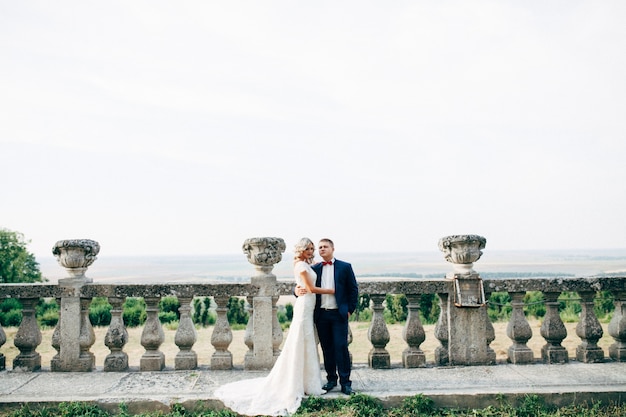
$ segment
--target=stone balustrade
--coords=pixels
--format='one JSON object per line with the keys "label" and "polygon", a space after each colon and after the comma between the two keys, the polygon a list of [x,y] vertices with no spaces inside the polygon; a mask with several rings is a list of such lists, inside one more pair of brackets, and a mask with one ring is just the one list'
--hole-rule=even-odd
{"label": "stone balustrade", "polygon": [[[19,352],[12,364],[13,371],[33,372],[42,368],[41,357],[37,350],[43,339],[35,315],[35,308],[40,298],[56,299],[60,307],[58,323],[52,335],[52,346],[57,352],[49,364],[52,372],[83,372],[96,370],[94,354],[90,351],[96,340],[89,318],[89,307],[93,297],[105,297],[112,306],[111,319],[104,342],[110,352],[105,359],[103,370],[121,372],[129,369],[128,354],[123,351],[129,337],[122,319],[122,305],[128,297],[139,297],[145,300],[147,317],[142,330],[141,344],[145,350],[140,359],[140,371],[162,371],[165,367],[165,358],[161,348],[165,340],[163,328],[158,317],[160,300],[167,296],[178,297],[180,318],[174,341],[179,350],[175,359],[175,369],[188,370],[203,366],[218,370],[233,369],[233,359],[229,349],[233,339],[227,316],[228,301],[232,296],[246,298],[250,307],[250,316],[243,341],[248,348],[243,367],[250,370],[271,368],[278,354],[284,336],[277,318],[277,301],[280,296],[293,295],[294,282],[278,282],[271,271],[280,260],[286,246],[281,238],[247,238],[242,249],[257,272],[246,284],[98,284],[84,275],[100,250],[98,242],[85,239],[58,241],[52,251],[70,275],[56,284],[0,284],[0,299],[13,298],[21,301],[23,318],[13,341]],[[511,298],[512,311],[506,332],[511,341],[507,360],[514,365],[535,363],[535,353],[526,345],[532,336],[532,330],[523,312],[523,298],[527,291],[542,291],[546,310],[540,332],[546,343],[539,354],[544,363],[567,363],[570,358],[562,344],[567,332],[558,310],[561,292],[576,292],[580,295],[582,310],[575,334],[582,340],[576,351],[576,360],[583,362],[626,361],[626,277],[495,279],[481,280],[472,265],[479,259],[486,242],[483,237],[475,235],[456,235],[442,238],[439,245],[447,261],[454,263],[454,271],[442,279],[360,280],[359,293],[369,295],[373,313],[367,336],[371,347],[367,364],[373,368],[391,368],[391,357],[386,348],[390,340],[390,333],[384,319],[384,303],[388,294],[404,294],[408,302],[408,316],[401,336],[406,346],[402,354],[402,363],[407,369],[426,366],[426,356],[420,346],[425,340],[425,332],[419,316],[421,294],[436,294],[440,301],[440,314],[434,332],[439,344],[434,353],[434,366],[496,364],[496,355],[489,345],[495,338],[494,328],[488,317],[485,303],[493,292],[507,292]],[[215,303],[217,318],[210,337],[214,350],[210,364],[200,364],[193,348],[198,338],[191,316],[193,297],[211,297]],[[614,341],[607,354],[597,345],[604,332],[594,312],[594,299],[600,290],[613,293],[615,310],[607,330]],[[4,330],[0,326],[0,371],[8,367],[1,349],[6,342]]]}
{"label": "stone balustrade", "polygon": [[[142,297],[146,302],[148,316],[143,328],[141,343],[145,351],[140,360],[140,371],[160,371],[166,367],[160,347],[164,342],[163,330],[158,318],[159,299],[168,296],[177,297],[180,302],[180,320],[174,342],[179,349],[175,359],[175,369],[194,369],[200,366],[208,366],[212,369],[232,369],[233,365],[229,347],[232,341],[232,332],[226,316],[227,302],[231,296],[245,297],[252,306],[260,291],[258,286],[251,284],[108,284],[89,283],[77,288],[46,284],[0,284],[0,298],[18,298],[23,306],[23,318],[15,337],[15,346],[20,352],[11,364],[14,371],[37,371],[43,366],[37,349],[41,342],[41,332],[35,318],[35,307],[39,299],[76,297],[81,301],[76,320],[79,324],[74,340],[65,341],[77,346],[77,357],[69,370],[59,357],[62,343],[58,326],[52,339],[53,347],[59,352],[50,365],[50,371],[95,371],[94,359],[89,350],[95,341],[87,312],[92,297],[106,297],[112,306],[112,318],[104,342],[111,352],[104,360],[103,371],[124,371],[128,369],[128,356],[123,350],[128,338],[121,316],[121,306],[127,297]],[[528,291],[539,291],[543,293],[546,312],[540,332],[546,343],[538,354],[544,363],[567,363],[570,359],[561,343],[567,334],[558,312],[557,297],[562,292],[577,292],[581,298],[582,312],[575,333],[582,340],[576,351],[576,360],[583,362],[626,361],[626,277],[595,277],[591,278],[509,279],[485,279],[485,293],[507,292],[511,295],[512,313],[506,332],[512,343],[508,351],[508,362],[515,364],[530,364],[535,362],[535,354],[526,344],[533,334],[523,311],[523,296]],[[419,315],[420,294],[438,294],[442,309],[434,332],[440,343],[435,353],[435,366],[450,366],[448,351],[448,320],[450,307],[446,304],[454,285],[450,279],[363,280],[359,283],[360,293],[370,295],[373,314],[368,333],[371,349],[368,360],[370,368],[387,368],[391,367],[391,357],[386,347],[391,337],[382,314],[386,294],[405,294],[408,301],[408,315],[402,335],[406,347],[402,355],[402,366],[409,368],[426,366],[425,354],[419,346],[425,341],[425,333]],[[212,331],[211,343],[215,349],[210,364],[199,364],[193,348],[196,338],[196,332],[190,314],[193,297],[212,297],[217,306],[217,319]],[[615,341],[605,353],[597,344],[602,335],[602,328],[593,310],[593,300],[598,291],[609,291],[614,295],[615,311],[608,327],[610,335]],[[282,341],[282,331],[276,332],[276,301],[280,295],[292,295],[294,283],[282,281],[273,284],[271,316],[264,321],[269,337],[259,339],[268,343],[273,359]],[[247,358],[252,357],[259,341],[255,336],[252,318],[246,331]],[[493,327],[487,330],[487,344],[493,341]],[[261,369],[261,365],[252,361],[246,369]],[[270,359],[264,366],[270,368],[274,360]],[[61,316],[69,313],[61,309]]]}

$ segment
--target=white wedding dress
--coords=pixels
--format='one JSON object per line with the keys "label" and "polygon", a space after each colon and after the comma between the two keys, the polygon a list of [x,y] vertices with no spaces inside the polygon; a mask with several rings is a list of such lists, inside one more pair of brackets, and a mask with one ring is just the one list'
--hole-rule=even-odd
{"label": "white wedding dress", "polygon": [[[294,305],[292,321],[281,352],[269,374],[263,378],[256,378],[233,382],[220,387],[215,392],[215,396],[223,402],[225,406],[242,415],[254,416],[261,415],[282,416],[295,413],[299,407],[304,395],[321,395],[323,391],[319,357],[314,333],[313,314],[316,298],[315,294],[308,293],[297,298]],[[306,271],[312,286],[315,282],[316,274],[306,262],[300,261],[294,265],[294,273],[296,282],[301,286],[305,286],[300,275],[300,271]]]}

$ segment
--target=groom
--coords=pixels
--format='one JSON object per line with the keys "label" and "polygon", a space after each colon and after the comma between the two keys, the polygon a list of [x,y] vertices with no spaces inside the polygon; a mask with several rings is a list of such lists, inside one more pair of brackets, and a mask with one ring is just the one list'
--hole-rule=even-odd
{"label": "groom", "polygon": [[335,295],[317,295],[314,318],[323,354],[325,368],[328,382],[323,386],[324,391],[329,391],[336,387],[339,380],[342,393],[349,395],[353,394],[350,377],[351,367],[348,345],[348,319],[356,308],[358,297],[358,285],[351,264],[338,260],[334,258],[334,243],[329,239],[322,239],[319,243],[318,252],[324,261],[311,267],[317,275],[316,286],[324,288],[335,288]]}

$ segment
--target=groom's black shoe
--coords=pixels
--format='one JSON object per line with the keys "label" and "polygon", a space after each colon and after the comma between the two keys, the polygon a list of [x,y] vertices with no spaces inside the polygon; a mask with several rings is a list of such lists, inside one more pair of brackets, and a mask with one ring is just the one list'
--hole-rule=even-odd
{"label": "groom's black shoe", "polygon": [[337,386],[337,384],[336,382],[328,381],[322,388],[323,390],[328,392]]}
{"label": "groom's black shoe", "polygon": [[345,385],[341,387],[341,391],[343,394],[350,395],[354,395],[355,393],[351,387],[352,386]]}

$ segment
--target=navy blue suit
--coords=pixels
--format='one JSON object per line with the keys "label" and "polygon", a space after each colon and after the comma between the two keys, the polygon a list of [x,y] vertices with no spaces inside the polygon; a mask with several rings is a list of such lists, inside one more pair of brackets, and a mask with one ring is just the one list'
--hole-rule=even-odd
{"label": "navy blue suit", "polygon": [[[336,383],[338,379],[341,386],[351,386],[350,373],[351,364],[348,349],[348,313],[352,314],[357,307],[358,295],[358,285],[351,264],[335,259],[334,265],[335,298],[339,309],[332,311],[322,311],[321,306],[321,295],[317,293],[314,318],[324,358],[324,365],[327,375],[327,381]],[[321,288],[322,262],[311,267],[317,275],[316,286]]]}

